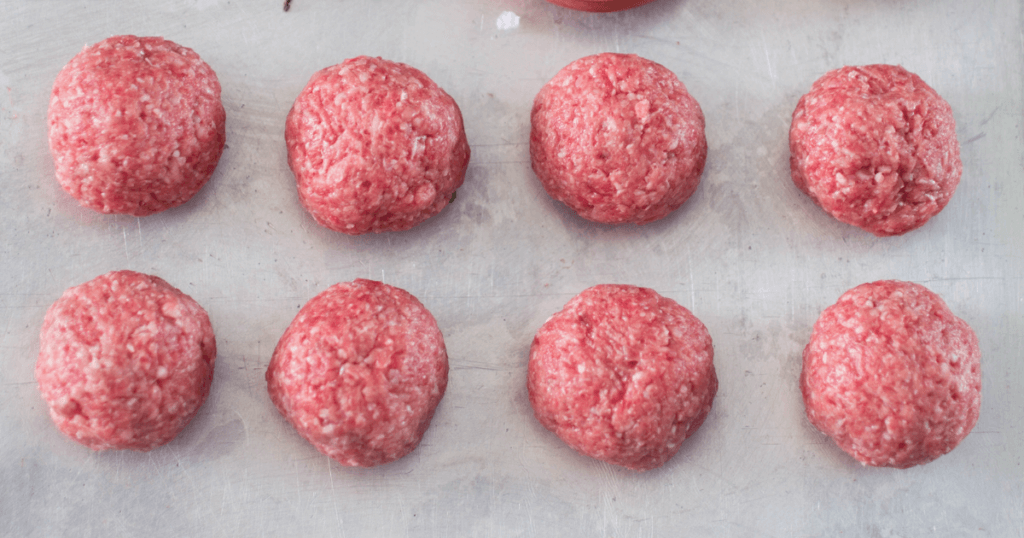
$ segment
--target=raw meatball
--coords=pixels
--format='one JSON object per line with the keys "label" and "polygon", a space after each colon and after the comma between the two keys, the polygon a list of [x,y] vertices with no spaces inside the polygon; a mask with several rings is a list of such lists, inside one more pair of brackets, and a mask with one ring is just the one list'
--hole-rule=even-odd
{"label": "raw meatball", "polygon": [[704,325],[685,308],[649,289],[623,285],[599,285],[583,291],[543,325],[532,342],[528,371],[528,392],[537,420],[581,454],[639,471],[660,467],[678,451],[682,442],[699,428],[711,408],[718,384],[713,364],[712,340]]}
{"label": "raw meatball", "polygon": [[41,331],[41,348],[35,371],[42,395],[59,430],[72,439],[95,450],[126,449],[146,451],[169,442],[190,422],[208,395],[213,376],[216,348],[213,330],[206,312],[192,299],[160,278],[130,271],[114,271],[67,290],[47,311]]}
{"label": "raw meatball", "polygon": [[881,281],[860,285],[847,292],[819,317],[803,356],[801,387],[809,420],[854,458],[866,465],[904,468],[926,463],[952,450],[973,428],[979,416],[981,383],[979,344],[974,332],[965,322],[952,314],[940,297],[918,284],[895,281]]}
{"label": "raw meatball", "polygon": [[423,73],[407,65],[377,58],[357,57],[317,72],[297,98],[287,118],[285,135],[290,166],[296,178],[300,201],[318,223],[330,229],[352,235],[374,232],[407,230],[439,212],[454,198],[455,191],[463,182],[470,156],[461,113],[455,101]]}
{"label": "raw meatball", "polygon": [[835,218],[880,236],[899,235],[921,226],[945,207],[960,181],[962,166],[951,106],[917,76],[898,66],[870,65],[861,67],[845,67],[828,73],[814,83],[809,93],[802,97],[794,111],[790,135],[792,180],[798,187]]}
{"label": "raw meatball", "polygon": [[707,155],[703,113],[698,104],[674,74],[663,66],[635,55],[605,53],[579,59],[564,68],[540,90],[533,104],[530,149],[533,169],[549,194],[570,207],[583,217],[596,222],[645,224],[662,218],[683,204],[697,188]]}
{"label": "raw meatball", "polygon": [[442,335],[433,317],[417,299],[403,290],[377,282],[360,279],[350,283],[336,284],[312,299],[302,308],[277,345],[266,374],[271,399],[281,413],[316,449],[344,465],[369,467],[396,461],[415,449],[428,427],[436,407],[443,396],[447,385],[448,361]]}
{"label": "raw meatball", "polygon": [[83,205],[101,212],[144,216],[180,205],[189,200],[212,176],[225,144],[225,113],[220,96],[221,89],[215,73],[194,51],[158,37],[115,36],[88,47],[72,59],[59,74],[54,85],[48,114],[50,147],[55,163],[57,179],[63,188]]}
{"label": "raw meatball", "polygon": [[620,11],[640,6],[648,3],[654,0],[548,0],[550,3],[564,7],[581,11],[596,12],[607,12]]}

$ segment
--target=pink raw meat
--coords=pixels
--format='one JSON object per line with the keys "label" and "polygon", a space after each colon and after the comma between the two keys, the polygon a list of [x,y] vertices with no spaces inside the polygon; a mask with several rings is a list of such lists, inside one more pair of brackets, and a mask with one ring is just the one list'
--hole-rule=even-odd
{"label": "pink raw meat", "polygon": [[896,65],[869,65],[861,67],[846,67],[827,73],[812,85],[810,92],[801,98],[793,114],[790,137],[792,179],[798,187],[835,218],[880,236],[898,235],[920,227],[947,205],[961,178],[962,167],[953,114],[950,105],[916,75]]}
{"label": "pink raw meat", "polygon": [[83,205],[101,212],[144,216],[180,205],[189,200],[212,176],[225,145],[225,112],[220,99],[221,88],[214,72],[194,51],[158,37],[115,36],[88,47],[72,59],[59,74],[53,88],[48,116],[50,149],[54,158],[57,178],[62,187]]}
{"label": "pink raw meat", "polygon": [[614,224],[629,222],[643,224],[663,218],[684,203],[697,188],[707,155],[703,113],[699,105],[673,73],[661,65],[635,55],[604,53],[579,59],[564,68],[540,90],[533,104],[530,149],[533,169],[549,194],[589,220]]}
{"label": "pink raw meat", "polygon": [[639,471],[660,467],[679,450],[681,443],[701,426],[711,407],[718,385],[713,363],[712,340],[704,325],[685,308],[649,289],[623,285],[598,285],[581,292],[540,328],[532,344],[528,369],[529,397],[538,421],[577,451],[597,459]]}
{"label": "pink raw meat", "polygon": [[336,284],[312,299],[302,308],[277,345],[266,374],[270,397],[283,416],[319,451],[345,465],[366,467],[389,463],[406,455],[418,446],[446,389],[448,362],[442,335],[433,317],[417,299],[403,290],[377,282],[360,279],[350,283]]}
{"label": "pink raw meat", "polygon": [[973,428],[979,416],[981,394],[980,352],[976,335],[966,323],[952,314],[940,297],[919,284],[896,281],[882,281],[860,285],[842,295],[836,304],[825,310],[816,323],[810,341],[804,352],[801,387],[809,420],[854,458],[866,465],[904,468],[926,463],[954,449]]}
{"label": "pink raw meat", "polygon": [[296,178],[300,201],[318,223],[330,229],[352,235],[374,232],[406,230],[440,212],[453,198],[455,191],[463,182],[470,156],[461,113],[455,101],[423,73],[404,64],[364,56],[351,59],[317,72],[297,98],[287,118],[285,135],[290,166]]}
{"label": "pink raw meat", "polygon": [[207,397],[213,377],[216,348],[213,330],[206,312],[195,301],[160,278],[130,271],[115,271],[69,289],[47,311],[41,331],[41,348],[35,371],[42,395],[59,430],[72,439],[95,450],[126,449],[146,451],[169,442],[189,423]]}

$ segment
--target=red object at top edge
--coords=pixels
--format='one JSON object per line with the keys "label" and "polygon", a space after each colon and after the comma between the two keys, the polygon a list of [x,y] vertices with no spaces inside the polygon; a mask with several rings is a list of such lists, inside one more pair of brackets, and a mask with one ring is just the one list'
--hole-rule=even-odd
{"label": "red object at top edge", "polygon": [[591,12],[610,12],[621,11],[641,6],[654,0],[548,0],[549,3],[576,10]]}

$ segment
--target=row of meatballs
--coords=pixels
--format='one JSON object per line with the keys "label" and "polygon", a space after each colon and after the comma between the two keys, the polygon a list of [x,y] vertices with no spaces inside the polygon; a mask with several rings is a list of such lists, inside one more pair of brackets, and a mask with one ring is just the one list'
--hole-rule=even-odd
{"label": "row of meatballs", "polygon": [[[530,349],[527,380],[528,394],[537,420],[581,454],[642,472],[663,465],[705,421],[718,389],[712,340],[706,326],[686,308],[648,288],[607,284],[585,289],[539,327]],[[905,468],[931,461],[955,448],[973,428],[979,416],[981,392],[980,346],[973,330],[950,311],[940,297],[919,284],[881,280],[854,287],[820,315],[804,353],[800,385],[809,421],[857,460],[867,465]],[[207,313],[192,299],[160,278],[130,271],[115,271],[68,290],[51,307],[44,318],[36,377],[54,423],[68,437],[91,448],[149,450],[171,441],[194,417],[210,390],[217,349]],[[298,433],[321,452],[346,466],[374,466],[395,461],[417,448],[446,389],[449,365],[443,336],[430,312],[408,292],[382,283],[362,279],[332,286],[305,304],[277,343],[265,375],[271,401]]]}
{"label": "row of meatballs", "polygon": [[[116,36],[84,49],[59,73],[53,89],[48,116],[50,145],[60,186],[86,206],[105,213],[147,215],[186,203],[211,178],[225,145],[225,115],[216,74],[194,51],[158,37]],[[453,200],[464,179],[471,155],[458,105],[447,93],[416,68],[378,58],[356,57],[317,72],[297,98],[286,119],[285,140],[301,203],[322,226],[348,234],[407,230],[439,212]],[[562,69],[536,96],[531,115],[531,166],[549,194],[589,220],[612,224],[653,222],[679,208],[697,189],[708,153],[704,116],[698,103],[669,69],[639,56],[605,53],[581,58]],[[951,107],[919,77],[895,65],[873,65],[836,69],[816,81],[794,110],[790,136],[792,179],[797,186],[837,219],[881,236],[901,234],[919,227],[947,205],[963,173]]]}

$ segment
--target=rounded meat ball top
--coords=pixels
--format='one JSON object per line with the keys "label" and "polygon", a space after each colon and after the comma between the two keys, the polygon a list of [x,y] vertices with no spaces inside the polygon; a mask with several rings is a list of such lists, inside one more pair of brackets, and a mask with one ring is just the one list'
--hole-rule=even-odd
{"label": "rounded meat ball top", "polygon": [[533,169],[549,194],[589,220],[611,224],[628,223],[645,224],[662,218],[683,204],[697,188],[707,155],[703,113],[699,105],[673,73],[659,64],[635,55],[604,53],[578,59],[562,69],[537,94],[532,108],[530,150]]}
{"label": "rounded meat ball top", "polygon": [[966,323],[951,312],[939,296],[919,284],[896,281],[881,281],[859,285],[842,295],[836,303],[825,310],[815,324],[809,344],[805,348],[800,382],[809,420],[850,455],[866,465],[904,468],[929,462],[952,450],[973,428],[979,416],[981,395],[980,349],[976,335]]}
{"label": "rounded meat ball top", "polygon": [[679,450],[682,442],[696,431],[706,418],[717,390],[711,337],[703,324],[685,308],[649,289],[623,285],[598,285],[581,292],[539,329],[530,349],[528,384],[530,401],[539,422],[580,453],[635,470],[648,470],[661,466]]}
{"label": "rounded meat ball top", "polygon": [[470,156],[461,113],[454,100],[422,72],[405,64],[365,56],[350,59],[314,74],[295,102],[287,118],[285,135],[290,166],[296,178],[300,201],[318,223],[330,229],[352,235],[367,233],[406,230],[438,213],[451,201],[456,190],[463,182]]}
{"label": "rounded meat ball top", "polygon": [[127,35],[112,37],[84,49],[63,68],[54,83],[48,114],[50,148],[54,158],[57,178],[63,189],[85,206],[100,212],[144,216],[177,206],[191,199],[212,176],[225,145],[225,112],[221,102],[221,89],[215,73],[194,51],[159,37],[139,37]]}
{"label": "rounded meat ball top", "polygon": [[350,466],[373,466],[392,462],[411,452],[419,444],[447,387],[448,359],[442,335],[432,315],[416,298],[403,290],[378,282],[359,279],[353,282],[334,285],[312,299],[302,308],[279,341],[266,374],[269,394],[276,407],[298,432],[318,450],[342,464]]}
{"label": "rounded meat ball top", "polygon": [[947,205],[961,178],[962,168],[954,118],[950,105],[919,77],[897,65],[869,65],[837,69],[822,76],[800,100],[793,114],[790,136],[792,181],[834,218],[880,236],[899,235],[920,227]]}
{"label": "rounded meat ball top", "polygon": [[41,348],[35,371],[41,393],[59,430],[74,440],[95,450],[128,449],[146,451],[169,442],[188,424],[204,401],[211,387],[216,351],[213,330],[205,310],[192,299],[160,278],[131,271],[115,271],[69,289],[47,311],[40,334]]}

